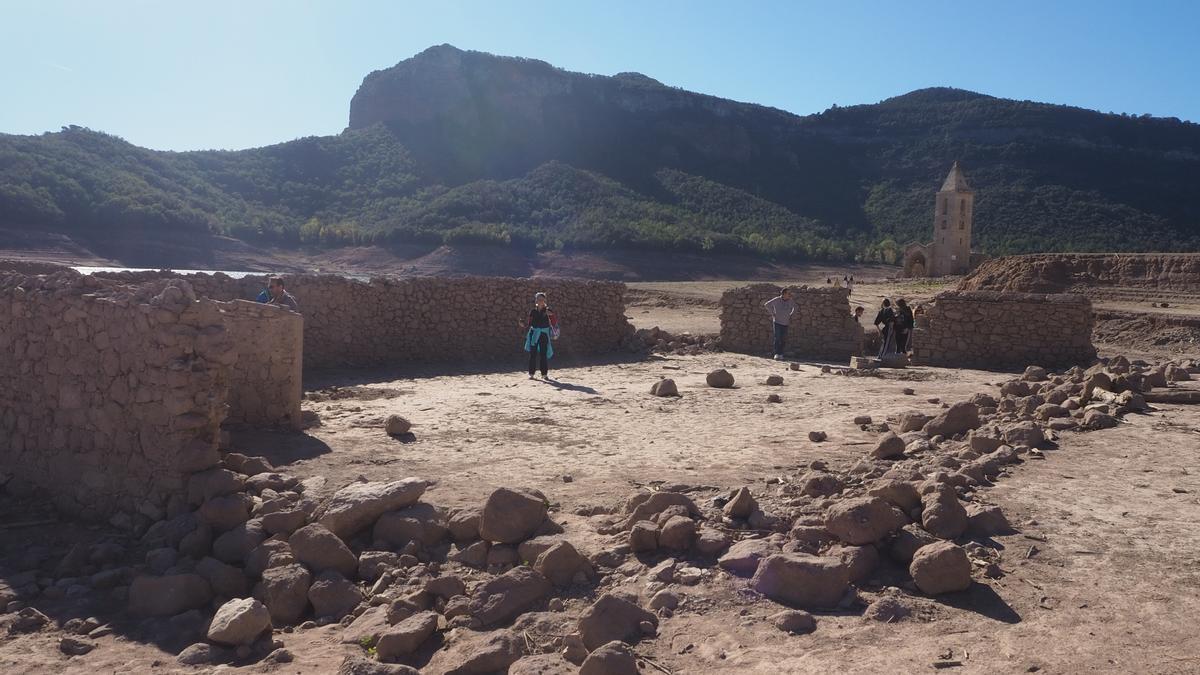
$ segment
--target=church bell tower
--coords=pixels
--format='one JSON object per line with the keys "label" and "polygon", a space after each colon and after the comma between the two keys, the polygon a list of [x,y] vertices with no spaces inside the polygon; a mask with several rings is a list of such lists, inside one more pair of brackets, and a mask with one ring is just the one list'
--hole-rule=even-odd
{"label": "church bell tower", "polygon": [[959,164],[955,162],[936,197],[933,247],[934,253],[930,272],[932,276],[960,275],[970,272],[970,261],[974,192],[967,183]]}

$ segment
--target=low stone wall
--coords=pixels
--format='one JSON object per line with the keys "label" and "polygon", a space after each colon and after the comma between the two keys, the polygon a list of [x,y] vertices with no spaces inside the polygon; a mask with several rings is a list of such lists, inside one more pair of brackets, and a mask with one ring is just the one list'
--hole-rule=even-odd
{"label": "low stone wall", "polygon": [[[792,317],[787,342],[787,350],[803,357],[844,360],[861,353],[864,330],[852,316],[847,289],[839,288],[802,286],[794,289],[794,299],[798,306],[796,315]],[[772,321],[763,303],[780,294],[782,287],[771,284],[756,284],[727,290],[720,299],[721,345],[724,350],[756,354],[770,354],[772,349]]]}
{"label": "low stone wall", "polygon": [[217,303],[197,299],[186,282],[164,280],[134,288],[68,271],[45,276],[0,273],[0,392],[0,470],[10,476],[10,490],[44,489],[63,512],[97,518],[118,510],[160,517],[170,498],[180,498],[186,474],[217,464],[219,426],[224,415],[227,369],[235,360]]}
{"label": "low stone wall", "polygon": [[303,316],[281,308],[243,300],[217,303],[224,324],[229,334],[231,347],[236,354],[236,361],[230,369],[228,395],[229,408],[228,423],[262,426],[284,426],[296,429],[301,427]]}
{"label": "low stone wall", "polygon": [[932,303],[926,303],[927,313],[918,317],[913,336],[913,361],[920,364],[991,369],[1023,368],[1029,365],[1055,367],[1090,363],[1097,355],[1091,339],[1094,318],[1090,300],[1084,296],[1067,294],[1036,294],[983,291],[950,291],[937,295]]}
{"label": "low stone wall", "polygon": [[[411,362],[455,362],[503,359],[522,360],[523,333],[515,325],[526,318],[536,291],[547,291],[551,307],[559,314],[563,337],[553,345],[557,354],[566,357],[604,353],[617,349],[634,332],[624,315],[624,285],[616,282],[561,279],[521,279],[490,277],[439,277],[379,278],[364,282],[333,275],[284,275],[288,289],[297,299],[304,318],[304,370],[344,367],[388,366]],[[223,274],[182,275],[199,295],[217,300],[252,299],[267,285],[265,275],[235,279]],[[118,272],[99,276],[133,282],[175,277],[172,272]]]}

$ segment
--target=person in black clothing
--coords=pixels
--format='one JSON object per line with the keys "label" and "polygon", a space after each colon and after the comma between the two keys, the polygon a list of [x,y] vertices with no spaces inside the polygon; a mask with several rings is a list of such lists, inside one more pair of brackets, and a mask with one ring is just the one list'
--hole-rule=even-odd
{"label": "person in black clothing", "polygon": [[540,366],[540,371],[543,379],[548,379],[548,360],[553,354],[553,348],[551,344],[551,332],[553,313],[548,306],[546,294],[540,292],[535,295],[535,305],[530,311],[527,322],[521,325],[526,330],[525,350],[529,352],[528,371],[530,380],[534,378],[536,368]]}
{"label": "person in black clothing", "polygon": [[895,317],[896,343],[896,352],[903,354],[907,354],[910,347],[911,333],[915,322],[913,312],[904,299],[898,299],[896,303]]}
{"label": "person in black clothing", "polygon": [[896,316],[889,299],[885,298],[879,311],[872,324],[880,330],[881,344],[879,355],[880,359],[896,351],[896,346],[895,326]]}

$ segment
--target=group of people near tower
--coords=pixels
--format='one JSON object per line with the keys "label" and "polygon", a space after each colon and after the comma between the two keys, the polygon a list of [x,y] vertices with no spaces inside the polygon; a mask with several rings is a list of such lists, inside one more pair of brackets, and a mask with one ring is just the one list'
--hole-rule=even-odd
{"label": "group of people near tower", "polygon": [[[915,325],[915,315],[924,311],[919,304],[915,311],[910,307],[905,299],[898,299],[894,306],[890,299],[884,298],[872,324],[879,330],[881,341],[878,357],[882,359],[897,354],[907,354],[911,349],[911,341],[912,331]],[[772,320],[773,328],[773,359],[783,360],[790,323],[798,310],[792,288],[784,288],[779,295],[767,301],[764,306]],[[864,307],[856,306],[851,315],[856,321],[860,321],[865,311]]]}

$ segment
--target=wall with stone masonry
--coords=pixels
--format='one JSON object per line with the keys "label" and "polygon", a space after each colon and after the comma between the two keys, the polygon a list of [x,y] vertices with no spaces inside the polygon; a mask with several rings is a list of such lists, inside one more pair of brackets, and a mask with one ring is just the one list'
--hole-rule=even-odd
{"label": "wall with stone masonry", "polygon": [[[793,288],[798,313],[792,317],[787,342],[787,351],[803,357],[844,360],[861,352],[864,330],[852,316],[847,288],[801,286]],[[725,291],[720,301],[721,345],[724,350],[756,354],[770,354],[772,350],[773,330],[770,316],[763,304],[781,292],[782,287],[771,284],[754,284]]]}
{"label": "wall with stone masonry", "polygon": [[296,429],[301,427],[302,376],[303,354],[302,346],[304,321],[303,316],[282,308],[243,300],[216,303],[230,338],[231,348],[236,352],[236,361],[230,370],[228,394],[229,410],[226,422],[256,426],[284,426]]}
{"label": "wall with stone masonry", "polygon": [[[456,362],[506,358],[520,364],[524,334],[515,324],[526,319],[536,291],[545,291],[562,324],[562,338],[553,345],[557,354],[564,357],[598,354],[616,350],[633,334],[625,315],[623,283],[566,279],[523,279],[492,277],[434,277],[378,278],[365,282],[334,275],[283,275],[287,288],[297,299],[304,321],[304,369],[311,370],[338,367],[388,366],[412,362]],[[224,301],[255,298],[266,285],[266,275],[235,279],[223,274],[180,275],[192,285],[198,295]],[[105,278],[136,281],[174,277],[172,272],[119,272],[100,275]]]}
{"label": "wall with stone masonry", "polygon": [[10,475],[9,490],[45,490],[63,512],[88,517],[104,517],[117,510],[159,516],[171,495],[180,495],[187,474],[217,464],[219,427],[224,415],[228,368],[236,361],[217,302],[197,299],[188,283],[178,280],[162,280],[134,287],[66,271],[44,276],[0,273],[0,439],[0,471]]}
{"label": "wall with stone masonry", "polygon": [[1091,341],[1093,314],[1090,300],[1084,296],[1067,294],[1038,294],[983,291],[949,291],[937,295],[932,303],[926,303],[927,313],[918,317],[913,336],[913,361],[920,364],[955,367],[1019,369],[1031,365],[1055,367],[1089,363],[1096,357],[1096,350]]}

